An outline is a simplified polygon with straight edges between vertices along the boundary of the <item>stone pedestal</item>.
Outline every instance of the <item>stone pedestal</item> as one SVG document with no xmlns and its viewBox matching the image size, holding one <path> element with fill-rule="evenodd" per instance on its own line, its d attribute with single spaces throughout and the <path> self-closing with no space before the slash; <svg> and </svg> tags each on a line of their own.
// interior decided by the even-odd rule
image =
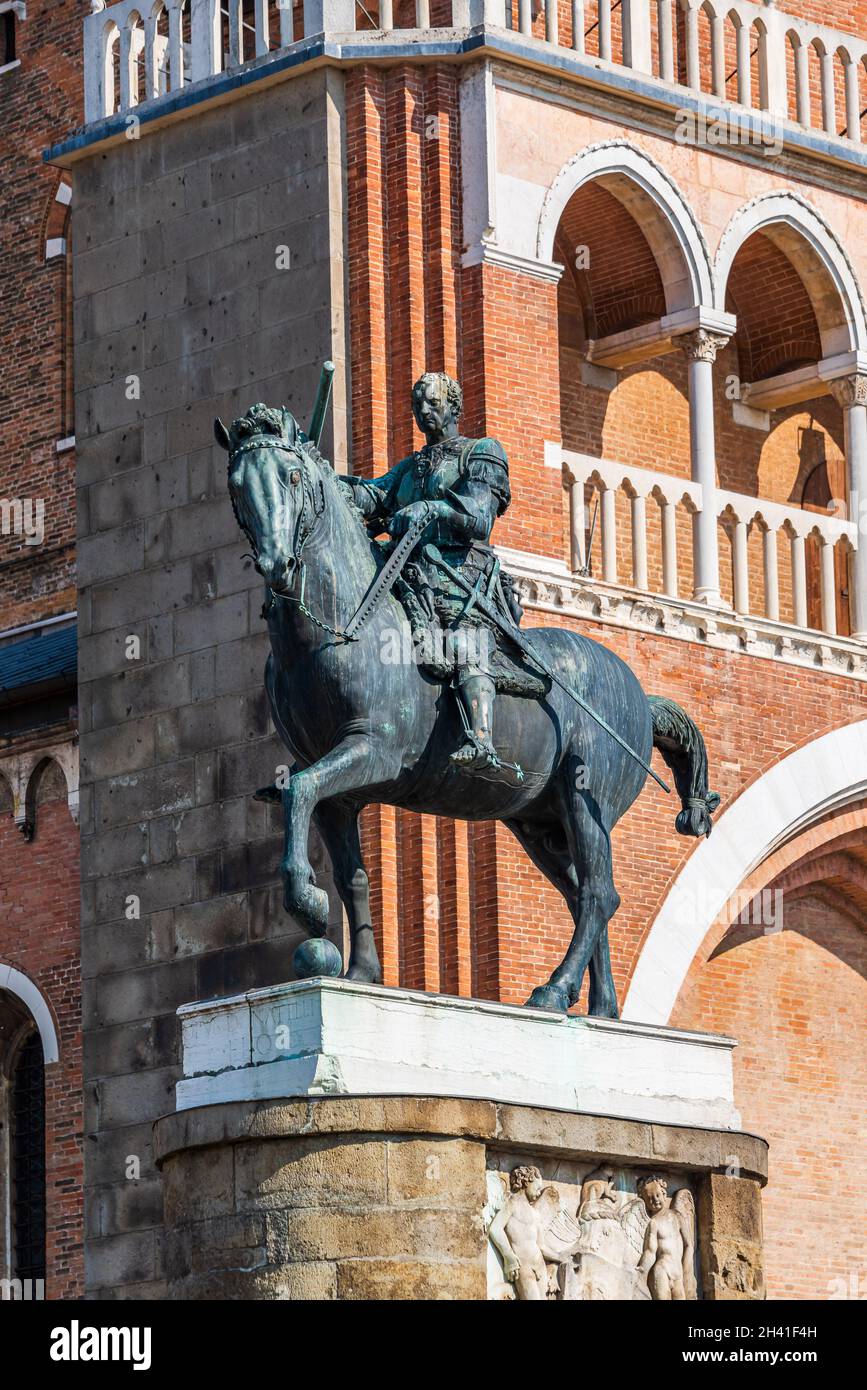
<svg viewBox="0 0 867 1390">
<path fill-rule="evenodd" d="M 171 1296 L 184 1299 L 503 1299 L 516 1294 L 495 1241 L 488 1238 L 495 1218 L 528 1174 L 536 1171 L 549 1246 L 574 1241 L 582 1253 L 541 1267 L 542 1296 L 649 1298 L 647 1279 L 635 1270 L 649 1218 L 637 1194 L 651 1174 L 662 1179 L 678 1210 L 694 1212 L 694 1275 L 699 1298 L 763 1297 L 760 1192 L 766 1176 L 766 1144 L 733 1128 L 729 1040 L 578 1019 L 329 981 L 312 981 L 182 1009 L 186 1075 L 178 1086 L 178 1110 L 155 1125 L 155 1150 L 165 1191 L 166 1269 Z M 672 1076 L 686 1076 L 690 1056 L 698 1067 L 685 1096 L 672 1092 Z M 608 1084 L 613 1104 L 588 1107 L 576 1099 L 585 1094 L 602 1097 Z M 554 1105 L 548 1099 L 572 1085 L 573 1102 Z M 703 1124 L 683 1120 L 690 1106 L 710 1118 Z M 257 1047 L 256 1038 L 271 1038 L 272 1051 Z M 403 1058 L 392 1049 L 403 1038 Z M 534 1104 L 521 1088 L 537 1091 Z"/>
</svg>

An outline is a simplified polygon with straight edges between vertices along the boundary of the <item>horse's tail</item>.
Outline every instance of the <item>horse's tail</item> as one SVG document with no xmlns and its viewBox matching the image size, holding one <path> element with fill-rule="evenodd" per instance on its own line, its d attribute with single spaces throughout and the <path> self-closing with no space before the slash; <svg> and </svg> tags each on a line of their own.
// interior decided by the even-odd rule
<svg viewBox="0 0 867 1390">
<path fill-rule="evenodd" d="M 649 696 L 652 718 L 653 742 L 673 774 L 676 787 L 681 799 L 682 809 L 676 819 L 676 828 L 680 834 L 696 836 L 710 835 L 712 827 L 711 815 L 720 804 L 719 794 L 708 790 L 708 761 L 704 740 L 696 724 L 675 701 L 663 696 Z"/>
</svg>

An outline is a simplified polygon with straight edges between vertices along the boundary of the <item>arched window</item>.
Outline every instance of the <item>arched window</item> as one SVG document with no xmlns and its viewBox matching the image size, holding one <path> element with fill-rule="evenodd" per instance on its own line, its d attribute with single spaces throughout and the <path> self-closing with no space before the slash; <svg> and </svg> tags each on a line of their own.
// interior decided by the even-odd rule
<svg viewBox="0 0 867 1390">
<path fill-rule="evenodd" d="M 41 1298 L 46 1269 L 45 1083 L 45 1065 L 41 1035 L 22 999 L 0 988 L 0 1278 L 10 1281 L 13 1298 Z"/>
<path fill-rule="evenodd" d="M 11 1208 L 10 1215 L 13 1277 L 20 1280 L 45 1280 L 45 1119 L 43 1050 L 38 1032 L 34 1029 L 20 1047 L 14 1061 L 10 1092 Z"/>
</svg>

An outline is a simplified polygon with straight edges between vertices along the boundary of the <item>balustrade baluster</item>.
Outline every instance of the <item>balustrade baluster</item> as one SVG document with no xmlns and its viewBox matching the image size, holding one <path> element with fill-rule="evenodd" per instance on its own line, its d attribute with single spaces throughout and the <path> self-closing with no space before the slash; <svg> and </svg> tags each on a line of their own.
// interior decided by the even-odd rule
<svg viewBox="0 0 867 1390">
<path fill-rule="evenodd" d="M 168 58 L 169 84 L 171 91 L 177 91 L 182 87 L 185 79 L 183 54 L 182 11 L 179 5 L 175 4 L 169 11 L 168 17 L 169 23 Z"/>
<path fill-rule="evenodd" d="M 711 44 L 712 86 L 714 94 L 721 99 L 725 99 L 726 95 L 725 46 L 725 30 L 726 20 L 723 15 L 714 15 L 711 24 Z"/>
<path fill-rule="evenodd" d="M 228 0 L 228 52 L 225 56 L 226 68 L 240 67 L 244 61 L 243 24 L 243 0 Z"/>
<path fill-rule="evenodd" d="M 583 54 L 585 50 L 585 0 L 572 0 L 572 44 L 573 50 Z"/>
<path fill-rule="evenodd" d="M 837 635 L 836 607 L 835 548 L 833 542 L 822 536 L 820 540 L 820 555 L 821 619 L 823 631 L 831 635 Z"/>
<path fill-rule="evenodd" d="M 558 0 L 545 0 L 545 26 L 546 40 L 551 43 L 557 45 L 559 42 L 559 29 Z"/>
<path fill-rule="evenodd" d="M 572 480 L 569 490 L 571 567 L 573 573 L 582 570 L 586 565 L 585 548 L 585 530 L 586 526 L 584 492 L 585 485 L 583 480 Z"/>
<path fill-rule="evenodd" d="M 790 538 L 793 605 L 794 613 L 794 621 L 797 626 L 807 627 L 807 595 L 805 541 L 803 536 L 793 535 Z"/>
<path fill-rule="evenodd" d="M 690 7 L 686 12 L 687 81 L 687 85 L 694 90 L 700 90 L 701 85 L 698 14 L 696 8 Z"/>
<path fill-rule="evenodd" d="M 774 621 L 779 621 L 779 588 L 777 542 L 776 532 L 769 527 L 763 531 L 763 550 L 765 605 L 765 616 Z"/>
<path fill-rule="evenodd" d="M 153 14 L 144 21 L 144 51 L 145 73 L 145 99 L 150 100 L 160 95 L 159 70 L 156 47 L 157 29 L 157 17 Z"/>
<path fill-rule="evenodd" d="M 660 76 L 663 80 L 671 82 L 675 81 L 672 29 L 672 0 L 657 0 L 657 21 Z"/>
<path fill-rule="evenodd" d="M 603 60 L 612 61 L 611 12 L 611 0 L 599 0 L 598 9 L 599 49 L 599 55 Z"/>
<path fill-rule="evenodd" d="M 126 110 L 137 103 L 137 84 L 135 80 L 134 63 L 132 48 L 132 36 L 133 32 L 129 24 L 124 24 L 120 31 L 120 52 L 119 56 L 120 82 L 120 111 Z"/>
<path fill-rule="evenodd" d="M 860 115 L 860 103 L 858 65 L 855 61 L 850 60 L 846 63 L 845 72 L 845 87 L 847 134 L 848 138 L 856 143 L 861 144 Z"/>
<path fill-rule="evenodd" d="M 746 23 L 741 23 L 737 30 L 737 82 L 738 102 L 744 106 L 751 107 L 752 103 L 751 39 L 752 33 L 751 28 Z"/>
<path fill-rule="evenodd" d="M 253 0 L 255 43 L 255 53 L 257 57 L 266 54 L 269 50 L 269 15 L 268 8 L 269 0 Z"/>
<path fill-rule="evenodd" d="M 733 604 L 735 611 L 741 614 L 749 614 L 749 578 L 747 532 L 747 524 L 736 517 L 733 529 L 732 538 L 733 588 Z"/>
<path fill-rule="evenodd" d="M 811 114 L 808 47 L 800 41 L 795 50 L 796 113 L 798 122 L 808 128 L 812 125 Z"/>
<path fill-rule="evenodd" d="M 602 577 L 606 582 L 617 583 L 616 530 L 616 491 L 603 485 L 600 510 L 602 538 Z"/>
<path fill-rule="evenodd" d="M 519 29 L 522 34 L 527 35 L 531 35 L 532 31 L 532 7 L 531 0 L 519 0 Z"/>
<path fill-rule="evenodd" d="M 834 74 L 834 52 L 822 52 L 821 57 L 821 79 L 823 126 L 825 132 L 832 135 L 836 135 L 836 100 Z"/>
<path fill-rule="evenodd" d="M 662 505 L 662 552 L 663 574 L 663 590 L 666 595 L 677 598 L 679 594 L 677 564 L 676 512 L 676 504 L 665 500 Z"/>
<path fill-rule="evenodd" d="M 631 498 L 632 552 L 633 584 L 637 589 L 648 590 L 648 573 L 645 496 L 635 493 Z"/>
</svg>

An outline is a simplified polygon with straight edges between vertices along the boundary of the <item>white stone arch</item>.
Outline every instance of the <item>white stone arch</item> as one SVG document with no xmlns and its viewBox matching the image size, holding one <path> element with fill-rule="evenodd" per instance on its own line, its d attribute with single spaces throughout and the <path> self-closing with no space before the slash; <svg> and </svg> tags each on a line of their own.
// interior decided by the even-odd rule
<svg viewBox="0 0 867 1390">
<path fill-rule="evenodd" d="M 746 788 L 715 823 L 712 835 L 699 844 L 675 880 L 653 923 L 638 960 L 624 1005 L 623 1018 L 666 1025 L 691 965 L 705 937 L 739 887 L 771 853 L 825 815 L 867 795 L 867 719 L 832 731 L 793 751 Z"/>
<path fill-rule="evenodd" d="M 598 181 L 635 216 L 657 262 L 664 288 L 668 313 L 698 305 L 713 306 L 713 275 L 709 250 L 697 220 L 681 191 L 663 168 L 627 140 L 612 140 L 591 146 L 572 157 L 560 170 L 545 195 L 537 231 L 537 257 L 546 264 L 552 261 L 556 231 L 569 200 L 587 182 Z"/>
<path fill-rule="evenodd" d="M 59 1058 L 59 1048 L 57 1034 L 50 1008 L 42 993 L 29 977 L 11 966 L 0 962 L 0 990 L 5 990 L 21 1001 L 30 1013 L 39 1032 L 43 1050 L 43 1058 L 46 1065 L 57 1062 Z"/>
<path fill-rule="evenodd" d="M 811 301 L 819 327 L 824 357 L 867 349 L 867 319 L 861 287 L 849 258 L 833 230 L 809 202 L 793 192 L 768 192 L 757 197 L 736 212 L 723 233 L 715 259 L 716 307 L 723 308 L 730 274 L 736 255 L 751 235 L 761 231 L 786 255 L 800 275 Z"/>
</svg>

